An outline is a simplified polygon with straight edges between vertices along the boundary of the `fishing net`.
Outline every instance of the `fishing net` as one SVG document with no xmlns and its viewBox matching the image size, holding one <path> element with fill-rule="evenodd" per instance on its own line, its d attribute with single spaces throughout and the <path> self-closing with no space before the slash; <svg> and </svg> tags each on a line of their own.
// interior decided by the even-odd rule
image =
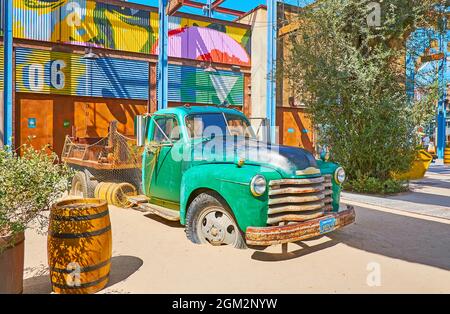
<svg viewBox="0 0 450 314">
<path fill-rule="evenodd" d="M 141 167 L 143 147 L 138 147 L 135 138 L 125 136 L 117 131 L 117 124 L 115 121 L 111 123 L 108 135 L 103 138 L 76 138 L 68 136 L 66 137 L 62 155 L 62 161 L 66 163 L 76 170 L 83 173 L 86 177 L 86 188 L 88 197 L 92 197 L 96 186 L 100 182 L 110 182 L 121 183 L 126 182 L 131 184 L 135 187 L 137 191 L 141 192 Z"/>
</svg>

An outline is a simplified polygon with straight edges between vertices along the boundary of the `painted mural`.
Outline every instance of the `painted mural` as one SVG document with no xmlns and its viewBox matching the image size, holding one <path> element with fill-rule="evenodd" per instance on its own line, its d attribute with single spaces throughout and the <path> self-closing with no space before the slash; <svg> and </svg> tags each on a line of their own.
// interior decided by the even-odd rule
<svg viewBox="0 0 450 314">
<path fill-rule="evenodd" d="M 16 48 L 16 91 L 21 92 L 97 97 L 133 99 L 149 99 L 149 66 L 147 62 L 101 57 L 97 59 L 85 59 L 82 55 L 25 48 Z"/>
<path fill-rule="evenodd" d="M 154 12 L 90 0 L 14 0 L 14 36 L 18 38 L 52 42 L 58 42 L 142 53 L 151 53 L 156 54 L 158 50 L 158 14 Z M 250 65 L 250 29 L 243 27 L 226 25 L 173 16 L 170 17 L 169 56 L 175 57 L 243 65 Z"/>
<path fill-rule="evenodd" d="M 232 64 L 250 66 L 250 58 L 249 54 L 250 48 L 250 30 L 243 28 L 232 27 L 224 25 L 173 16 L 169 18 L 169 32 L 168 55 L 173 57 Z M 158 50 L 158 43 L 157 41 L 151 53 L 157 54 Z M 152 12 L 152 19 L 157 18 L 157 14 Z"/>
<path fill-rule="evenodd" d="M 169 89 L 168 93 L 169 101 L 174 102 L 179 102 L 191 104 L 215 104 L 217 105 L 226 104 L 238 106 L 242 106 L 244 102 L 244 79 L 241 73 L 226 71 L 206 72 L 201 68 L 186 66 L 169 65 L 168 71 L 169 73 Z"/>
<path fill-rule="evenodd" d="M 93 46 L 128 51 L 148 53 L 155 40 L 151 28 L 150 15 L 148 11 L 132 9 L 102 2 L 82 0 L 15 0 L 14 5 L 14 36 L 19 38 Z"/>
</svg>

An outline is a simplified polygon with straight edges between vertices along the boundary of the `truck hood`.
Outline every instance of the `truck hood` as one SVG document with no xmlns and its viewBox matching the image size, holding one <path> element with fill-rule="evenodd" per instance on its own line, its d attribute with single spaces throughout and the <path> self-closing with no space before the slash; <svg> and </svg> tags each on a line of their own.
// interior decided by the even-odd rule
<svg viewBox="0 0 450 314">
<path fill-rule="evenodd" d="M 194 163 L 235 163 L 243 158 L 245 163 L 267 167 L 293 176 L 297 170 L 303 170 L 312 167 L 317 169 L 317 163 L 313 155 L 309 152 L 301 148 L 279 145 L 265 143 L 261 141 L 247 139 L 240 137 L 215 137 L 215 138 L 195 144 L 192 151 Z"/>
</svg>

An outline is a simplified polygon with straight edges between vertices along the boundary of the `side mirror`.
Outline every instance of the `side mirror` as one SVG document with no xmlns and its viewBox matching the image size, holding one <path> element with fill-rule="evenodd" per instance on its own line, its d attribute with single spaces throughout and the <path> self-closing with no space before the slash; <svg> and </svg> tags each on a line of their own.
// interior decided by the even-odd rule
<svg viewBox="0 0 450 314">
<path fill-rule="evenodd" d="M 135 131 L 137 146 L 142 148 L 145 144 L 147 127 L 147 117 L 142 115 L 138 115 L 137 117 L 136 115 L 135 126 Z"/>
</svg>

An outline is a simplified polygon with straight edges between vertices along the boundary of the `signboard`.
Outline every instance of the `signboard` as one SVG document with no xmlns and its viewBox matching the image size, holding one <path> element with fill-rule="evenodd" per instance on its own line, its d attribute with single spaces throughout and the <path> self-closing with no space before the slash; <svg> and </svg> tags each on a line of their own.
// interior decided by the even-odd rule
<svg viewBox="0 0 450 314">
<path fill-rule="evenodd" d="M 36 128 L 36 118 L 28 118 L 28 128 L 32 129 Z"/>
</svg>

